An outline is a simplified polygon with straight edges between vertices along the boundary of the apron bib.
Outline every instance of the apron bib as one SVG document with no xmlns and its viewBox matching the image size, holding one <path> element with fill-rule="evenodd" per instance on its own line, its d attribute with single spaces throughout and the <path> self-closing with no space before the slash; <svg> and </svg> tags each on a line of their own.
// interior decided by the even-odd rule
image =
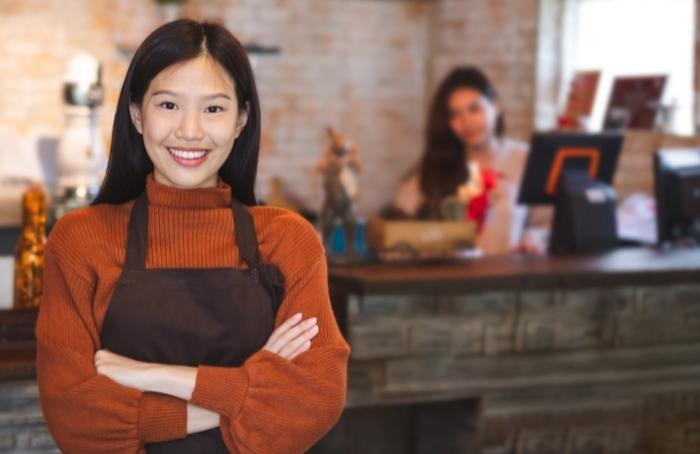
<svg viewBox="0 0 700 454">
<path fill-rule="evenodd" d="M 259 263 L 258 243 L 251 216 L 245 206 L 232 197 L 232 213 L 235 226 L 235 241 L 242 259 L 248 265 L 245 269 L 221 267 L 205 268 L 145 268 L 148 231 L 148 198 L 145 190 L 134 202 L 129 221 L 125 265 L 106 312 L 100 335 L 101 347 L 121 355 L 140 361 L 195 367 L 201 364 L 217 366 L 239 367 L 251 355 L 262 348 L 274 329 L 275 316 L 284 296 L 283 276 L 275 265 Z M 177 440 L 146 444 L 145 449 L 150 453 L 228 453 L 218 426 Z"/>
</svg>

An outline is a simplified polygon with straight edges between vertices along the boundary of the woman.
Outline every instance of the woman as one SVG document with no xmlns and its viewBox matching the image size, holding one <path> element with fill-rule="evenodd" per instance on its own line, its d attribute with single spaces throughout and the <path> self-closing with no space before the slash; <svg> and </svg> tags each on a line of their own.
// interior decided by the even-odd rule
<svg viewBox="0 0 700 454">
<path fill-rule="evenodd" d="M 147 37 L 134 55 L 120 93 L 114 123 L 110 158 L 102 189 L 92 205 L 61 218 L 54 227 L 45 249 L 45 292 L 36 327 L 38 384 L 45 421 L 58 446 L 65 452 L 272 453 L 301 453 L 313 445 L 338 419 L 345 402 L 346 368 L 350 348 L 340 333 L 329 302 L 325 253 L 315 229 L 298 215 L 284 209 L 256 206 L 253 192 L 260 140 L 260 111 L 253 75 L 242 45 L 222 26 L 183 19 L 164 25 Z"/>
<path fill-rule="evenodd" d="M 405 178 L 394 201 L 394 207 L 401 215 L 420 218 L 441 218 L 446 199 L 457 197 L 468 205 L 465 217 L 477 223 L 478 229 L 476 244 L 486 255 L 503 254 L 513 251 L 539 252 L 542 248 L 532 239 L 534 231 L 523 232 L 528 213 L 525 207 L 516 205 L 519 185 L 526 162 L 527 148 L 525 144 L 504 137 L 505 125 L 496 91 L 486 76 L 474 66 L 454 69 L 440 84 L 431 106 L 427 128 L 425 151 L 419 164 L 414 167 Z"/>
</svg>

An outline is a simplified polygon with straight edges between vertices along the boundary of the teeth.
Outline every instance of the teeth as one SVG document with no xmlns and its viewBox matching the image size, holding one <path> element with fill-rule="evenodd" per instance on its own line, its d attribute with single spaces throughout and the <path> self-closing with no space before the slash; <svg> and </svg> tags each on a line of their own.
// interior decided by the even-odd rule
<svg viewBox="0 0 700 454">
<path fill-rule="evenodd" d="M 205 151 L 184 151 L 171 148 L 168 148 L 168 151 L 175 156 L 185 159 L 198 159 L 203 157 L 207 152 Z"/>
</svg>

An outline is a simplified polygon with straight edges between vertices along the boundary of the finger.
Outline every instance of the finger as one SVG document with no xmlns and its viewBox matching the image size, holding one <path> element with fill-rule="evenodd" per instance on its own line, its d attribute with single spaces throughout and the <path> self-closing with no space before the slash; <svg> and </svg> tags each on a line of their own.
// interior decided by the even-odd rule
<svg viewBox="0 0 700 454">
<path fill-rule="evenodd" d="M 302 316 L 302 312 L 300 312 L 293 315 L 286 320 L 279 326 L 275 329 L 268 340 L 268 344 L 272 343 L 286 330 L 300 321 Z"/>
<path fill-rule="evenodd" d="M 306 340 L 302 343 L 293 351 L 291 349 L 286 351 L 281 352 L 279 355 L 286 359 L 291 360 L 296 356 L 301 353 L 309 349 L 311 345 L 311 340 Z"/>
<path fill-rule="evenodd" d="M 290 355 L 287 359 L 292 360 L 297 356 L 302 353 L 310 349 L 311 345 L 311 341 L 307 340 L 298 350 Z"/>
<path fill-rule="evenodd" d="M 272 344 L 272 348 L 278 352 L 286 345 L 301 334 L 316 324 L 316 318 L 312 316 L 312 318 L 305 320 L 302 322 L 289 328 L 278 337 Z"/>
<path fill-rule="evenodd" d="M 284 333 L 289 329 L 299 323 L 302 315 L 301 313 L 297 313 L 290 317 L 278 327 L 274 330 L 263 348 L 267 349 L 277 354 L 283 344 L 279 343 L 279 340 Z"/>
<path fill-rule="evenodd" d="M 318 331 L 318 325 L 314 325 L 302 333 L 297 337 L 293 339 L 280 349 L 280 356 L 287 357 L 297 350 L 299 347 L 317 335 Z"/>
<path fill-rule="evenodd" d="M 311 347 L 311 340 L 318 335 L 318 324 L 312 328 L 306 331 L 305 333 L 298 337 L 288 344 L 281 350 L 280 355 L 281 355 L 288 359 L 291 359 L 295 356 L 307 350 Z"/>
<path fill-rule="evenodd" d="M 272 343 L 272 347 L 278 351 L 285 345 L 302 333 L 316 324 L 316 317 L 312 317 L 303 321 L 296 325 L 288 329 L 283 333 Z"/>
</svg>

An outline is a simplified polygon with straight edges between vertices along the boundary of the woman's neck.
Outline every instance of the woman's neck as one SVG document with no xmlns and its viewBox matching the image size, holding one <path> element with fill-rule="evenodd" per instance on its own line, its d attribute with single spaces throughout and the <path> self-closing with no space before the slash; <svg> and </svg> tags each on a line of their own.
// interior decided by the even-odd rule
<svg viewBox="0 0 700 454">
<path fill-rule="evenodd" d="M 464 150 L 467 161 L 475 161 L 479 163 L 481 168 L 489 167 L 494 154 L 498 147 L 498 138 L 492 137 L 481 144 L 474 146 L 465 146 Z"/>
<path fill-rule="evenodd" d="M 231 202 L 232 192 L 232 188 L 219 177 L 215 187 L 209 187 L 189 189 L 183 189 L 159 182 L 155 177 L 154 172 L 150 172 L 147 176 L 146 183 L 146 188 L 150 205 L 173 208 L 184 209 L 204 209 L 229 207 Z"/>
</svg>

